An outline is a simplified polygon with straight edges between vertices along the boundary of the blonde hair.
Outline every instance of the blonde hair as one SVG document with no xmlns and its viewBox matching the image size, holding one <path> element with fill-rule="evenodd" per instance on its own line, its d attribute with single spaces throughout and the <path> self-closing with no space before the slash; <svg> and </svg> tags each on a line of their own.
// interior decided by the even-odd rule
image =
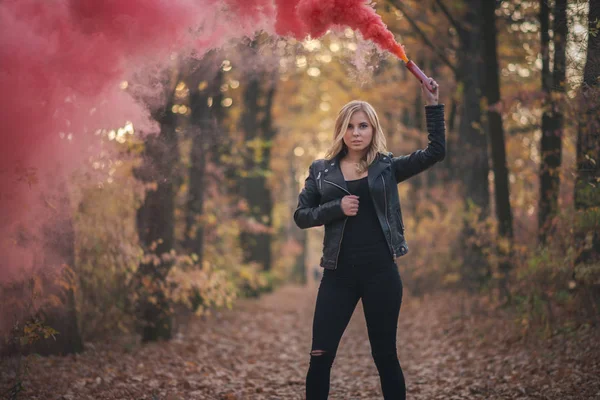
<svg viewBox="0 0 600 400">
<path fill-rule="evenodd" d="M 346 152 L 347 148 L 343 140 L 345 134 L 351 118 L 354 113 L 358 111 L 364 111 L 369 121 L 374 130 L 373 135 L 366 154 L 357 167 L 357 173 L 364 173 L 376 158 L 378 153 L 383 153 L 387 152 L 386 145 L 386 139 L 384 134 L 376 112 L 370 104 L 364 101 L 354 100 L 342 107 L 337 117 L 335 124 L 333 142 L 325 154 L 325 158 L 329 160 L 334 158 L 343 151 Z"/>
</svg>

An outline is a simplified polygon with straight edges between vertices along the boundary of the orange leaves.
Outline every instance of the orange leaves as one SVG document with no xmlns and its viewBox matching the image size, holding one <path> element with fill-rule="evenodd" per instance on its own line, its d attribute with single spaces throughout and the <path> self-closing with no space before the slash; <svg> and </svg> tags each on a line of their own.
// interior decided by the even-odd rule
<svg viewBox="0 0 600 400">
<path fill-rule="evenodd" d="M 180 399 L 245 399 L 254 400 L 303 398 L 306 372 L 308 367 L 315 288 L 290 286 L 257 300 L 242 301 L 239 308 L 215 318 L 191 320 L 174 340 L 151 345 L 128 344 L 131 339 L 123 337 L 91 344 L 87 351 L 75 357 L 32 358 L 23 398 L 51 398 L 54 393 L 63 393 L 65 398 L 80 399 L 141 398 Z M 545 398 L 549 399 L 594 398 L 600 389 L 598 329 L 573 327 L 549 339 L 534 337 L 528 342 L 521 339 L 519 331 L 530 322 L 520 317 L 514 324 L 507 310 L 490 310 L 478 297 L 452 293 L 438 293 L 419 298 L 407 292 L 403 301 L 398 330 L 398 355 L 408 385 L 408 397 L 415 400 L 446 399 L 449 393 L 460 399 L 500 399 Z M 381 398 L 380 382 L 371 354 L 363 313 L 358 309 L 346 329 L 332 372 L 330 398 L 342 399 L 370 400 Z M 4 387 L 10 373 L 0 374 L 0 387 Z"/>
<path fill-rule="evenodd" d="M 237 297 L 235 287 L 226 271 L 217 269 L 208 262 L 198 265 L 194 258 L 187 256 L 176 256 L 175 264 L 169 271 L 163 289 L 167 298 L 175 304 L 181 305 L 193 311 L 198 315 L 209 314 L 213 308 L 230 308 Z"/>
<path fill-rule="evenodd" d="M 37 320 L 31 320 L 24 325 L 22 333 L 20 337 L 20 342 L 21 346 L 26 346 L 34 343 L 41 339 L 55 338 L 55 334 L 56 335 L 60 333 L 51 327 L 44 325 L 41 321 Z"/>
</svg>

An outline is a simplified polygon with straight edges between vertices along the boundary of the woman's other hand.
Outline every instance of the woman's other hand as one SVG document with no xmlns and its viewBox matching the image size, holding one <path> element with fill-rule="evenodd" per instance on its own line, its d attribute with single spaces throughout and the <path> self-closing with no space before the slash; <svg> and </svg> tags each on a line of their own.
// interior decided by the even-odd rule
<svg viewBox="0 0 600 400">
<path fill-rule="evenodd" d="M 428 90 L 424 83 L 421 83 L 421 90 L 425 99 L 427 105 L 436 105 L 438 104 L 439 94 L 439 86 L 436 81 L 432 78 L 430 76 L 429 81 L 429 82 L 433 89 L 434 89 L 433 93 Z"/>
<path fill-rule="evenodd" d="M 343 211 L 346 216 L 354 216 L 357 214 L 359 205 L 359 197 L 355 195 L 347 195 L 342 198 L 341 205 Z"/>
</svg>

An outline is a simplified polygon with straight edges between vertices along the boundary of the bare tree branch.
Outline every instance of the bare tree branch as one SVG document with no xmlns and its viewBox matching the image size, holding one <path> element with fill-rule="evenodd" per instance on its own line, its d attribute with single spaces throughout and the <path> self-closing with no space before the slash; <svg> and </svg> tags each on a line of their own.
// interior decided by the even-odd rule
<svg viewBox="0 0 600 400">
<path fill-rule="evenodd" d="M 406 11 L 400 0 L 389 0 L 390 3 L 403 14 L 409 23 L 427 46 L 431 48 L 441 61 L 451 69 L 455 75 L 458 75 L 458 71 L 454 64 L 447 58 L 443 51 L 433 44 L 431 41 L 418 25 L 416 22 Z"/>
<path fill-rule="evenodd" d="M 456 21 L 443 2 L 443 0 L 435 0 L 435 2 L 449 21 L 454 28 L 459 32 L 464 30 L 461 24 Z"/>
</svg>

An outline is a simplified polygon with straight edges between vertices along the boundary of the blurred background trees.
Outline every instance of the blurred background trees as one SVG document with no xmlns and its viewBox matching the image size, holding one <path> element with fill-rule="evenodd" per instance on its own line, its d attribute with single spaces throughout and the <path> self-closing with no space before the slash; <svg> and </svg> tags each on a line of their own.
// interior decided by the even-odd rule
<svg viewBox="0 0 600 400">
<path fill-rule="evenodd" d="M 198 57 L 178 57 L 158 76 L 163 92 L 143 99 L 157 125 L 156 132 L 137 132 L 130 123 L 96 132 L 102 151 L 89 157 L 89 165 L 67 180 L 58 223 L 72 226 L 73 236 L 62 237 L 66 280 L 59 296 L 52 297 L 56 307 L 70 315 L 68 328 L 39 312 L 41 303 L 10 302 L 16 309 L 30 307 L 30 313 L 14 313 L 14 332 L 23 350 L 32 342 L 46 342 L 56 354 L 82 349 L 76 339 L 69 351 L 37 323 L 44 320 L 64 337 L 73 334 L 84 342 L 122 332 L 140 334 L 143 340 L 169 339 L 177 328 L 180 314 L 204 315 L 233 304 L 239 296 L 256 296 L 284 282 L 309 282 L 321 256 L 322 229 L 299 231 L 291 218 L 311 160 L 322 157 L 332 138 L 337 109 L 358 97 L 373 104 L 383 124 L 390 149 L 397 156 L 426 146 L 423 103 L 418 83 L 395 58 L 383 55 L 348 29 L 339 29 L 318 40 L 295 41 L 261 34 Z M 600 55 L 598 2 L 581 0 L 527 1 L 444 0 L 406 1 L 389 0 L 375 5 L 386 23 L 406 47 L 408 55 L 441 84 L 441 102 L 446 104 L 448 156 L 443 163 L 399 186 L 411 252 L 397 262 L 408 290 L 418 296 L 438 290 L 466 290 L 494 304 L 513 307 L 525 332 L 536 323 L 551 330 L 597 322 L 600 303 L 599 97 Z M 0 297 L 49 298 L 58 291 L 35 276 L 32 285 L 3 286 Z M 149 83 L 132 81 L 120 85 L 125 91 Z"/>
</svg>

